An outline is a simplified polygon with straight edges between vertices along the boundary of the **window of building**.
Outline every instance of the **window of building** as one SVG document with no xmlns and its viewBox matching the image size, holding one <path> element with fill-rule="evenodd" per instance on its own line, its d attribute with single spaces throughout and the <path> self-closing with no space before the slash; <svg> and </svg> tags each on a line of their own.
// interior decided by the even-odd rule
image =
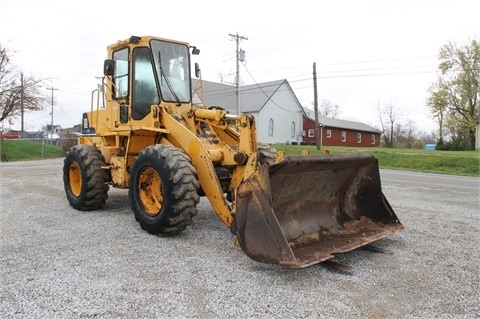
<svg viewBox="0 0 480 319">
<path fill-rule="evenodd" d="M 309 129 L 308 132 L 308 137 L 314 137 L 315 136 L 314 131 L 316 130 L 312 129 Z"/>
<path fill-rule="evenodd" d="M 347 138 L 346 132 L 347 131 L 342 131 L 342 142 L 346 142 L 346 136 Z"/>
<path fill-rule="evenodd" d="M 332 130 L 328 129 L 326 131 L 326 136 L 327 138 L 331 138 L 331 131 Z"/>
<path fill-rule="evenodd" d="M 375 134 L 372 134 L 371 137 L 371 143 L 374 145 L 376 141 Z"/>
<path fill-rule="evenodd" d="M 268 131 L 268 136 L 273 136 L 274 126 L 273 119 L 271 119 L 269 120 Z"/>
<path fill-rule="evenodd" d="M 294 121 L 292 121 L 291 126 L 291 136 L 293 139 L 296 135 L 296 130 L 295 132 L 296 126 Z"/>
<path fill-rule="evenodd" d="M 361 133 L 357 133 L 357 143 L 361 143 Z"/>
</svg>

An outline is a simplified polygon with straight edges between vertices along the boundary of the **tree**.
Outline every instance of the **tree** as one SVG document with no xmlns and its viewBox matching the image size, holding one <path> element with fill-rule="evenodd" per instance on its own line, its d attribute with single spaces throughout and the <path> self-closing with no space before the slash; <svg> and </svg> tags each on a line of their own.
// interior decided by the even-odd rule
<svg viewBox="0 0 480 319">
<path fill-rule="evenodd" d="M 404 124 L 397 123 L 395 126 L 394 135 L 394 142 L 396 147 L 403 148 L 422 148 L 424 145 L 422 138 L 418 136 L 413 119 L 407 119 L 407 122 Z"/>
<path fill-rule="evenodd" d="M 12 64 L 11 59 L 12 55 L 8 50 L 0 45 L 0 122 L 18 116 L 20 116 L 25 112 L 42 110 L 48 105 L 48 97 L 40 94 L 39 92 L 40 84 L 45 80 L 39 80 L 31 76 L 25 76 Z"/>
<path fill-rule="evenodd" d="M 440 77 L 436 82 L 431 85 L 429 89 L 429 96 L 427 99 L 427 104 L 434 119 L 438 120 L 438 137 L 439 135 L 438 143 L 443 144 L 444 139 L 443 139 L 446 127 L 446 122 L 448 107 L 447 101 L 448 97 L 448 90 L 447 92 L 446 87 L 441 78 Z"/>
<path fill-rule="evenodd" d="M 379 100 L 377 103 L 377 109 L 379 117 L 382 133 L 382 138 L 385 146 L 390 147 L 394 147 L 394 136 L 395 126 L 398 114 L 392 101 L 382 104 Z"/>
<path fill-rule="evenodd" d="M 440 49 L 439 56 L 440 61 L 439 68 L 439 75 L 437 81 L 431 85 L 427 102 L 433 115 L 439 122 L 439 132 L 442 139 L 444 127 L 448 130 L 452 141 L 455 142 L 468 145 L 468 149 L 475 149 L 475 117 L 480 113 L 480 93 L 479 89 L 480 73 L 480 42 L 475 39 L 466 44 L 460 45 L 454 42 L 449 42 Z"/>
<path fill-rule="evenodd" d="M 329 118 L 335 118 L 338 116 L 339 110 L 339 106 L 334 104 L 328 100 L 323 99 L 319 107 L 319 114 L 325 116 Z"/>
</svg>

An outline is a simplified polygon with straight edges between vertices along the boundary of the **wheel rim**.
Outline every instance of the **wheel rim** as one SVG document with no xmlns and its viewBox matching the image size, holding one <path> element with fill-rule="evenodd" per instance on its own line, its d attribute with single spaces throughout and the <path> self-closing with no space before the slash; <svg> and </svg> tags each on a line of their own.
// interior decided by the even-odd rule
<svg viewBox="0 0 480 319">
<path fill-rule="evenodd" d="M 144 208 L 146 213 L 151 216 L 155 216 L 159 214 L 163 205 L 164 198 L 162 186 L 162 182 L 161 178 L 156 170 L 150 167 L 143 169 L 139 175 L 138 184 L 138 192 L 140 201 Z"/>
<path fill-rule="evenodd" d="M 75 197 L 79 197 L 81 193 L 82 188 L 82 184 L 81 171 L 79 166 L 76 162 L 72 162 L 69 167 L 69 174 L 68 172 L 70 190 Z"/>
</svg>

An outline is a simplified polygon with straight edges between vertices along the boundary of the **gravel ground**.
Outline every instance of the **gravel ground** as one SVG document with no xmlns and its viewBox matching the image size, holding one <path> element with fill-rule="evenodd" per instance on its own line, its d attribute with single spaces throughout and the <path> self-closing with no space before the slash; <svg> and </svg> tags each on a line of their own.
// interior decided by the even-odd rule
<svg viewBox="0 0 480 319">
<path fill-rule="evenodd" d="M 63 163 L 61 159 L 0 164 L 1 205 L 0 318 L 348 318 L 480 318 L 479 296 L 480 222 L 478 191 L 434 189 L 383 183 L 384 192 L 406 229 L 378 242 L 377 246 L 393 252 L 389 254 L 358 250 L 335 257 L 337 261 L 353 267 L 351 274 L 322 264 L 299 270 L 258 263 L 248 258 L 234 243 L 234 237 L 218 218 L 205 199 L 200 202 L 194 224 L 178 236 L 171 238 L 153 236 L 140 229 L 130 209 L 126 190 L 111 189 L 106 207 L 103 211 L 79 212 L 70 207 L 64 195 L 61 170 Z"/>
</svg>

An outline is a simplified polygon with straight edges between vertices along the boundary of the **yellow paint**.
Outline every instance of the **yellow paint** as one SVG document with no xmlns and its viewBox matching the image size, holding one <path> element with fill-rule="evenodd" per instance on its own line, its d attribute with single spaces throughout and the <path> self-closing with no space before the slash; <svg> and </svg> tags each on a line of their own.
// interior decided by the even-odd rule
<svg viewBox="0 0 480 319">
<path fill-rule="evenodd" d="M 200 150 L 201 146 L 199 141 L 194 139 L 192 139 L 189 144 L 188 147 L 188 153 L 190 157 L 198 156 L 200 154 Z"/>
<path fill-rule="evenodd" d="M 72 193 L 75 197 L 79 197 L 81 194 L 82 186 L 83 186 L 81 170 L 79 166 L 76 162 L 72 162 L 69 167 L 68 173 L 69 179 L 69 186 Z"/>
<path fill-rule="evenodd" d="M 155 216 L 159 214 L 163 206 L 164 198 L 162 183 L 161 179 L 157 171 L 150 167 L 149 167 L 140 172 L 137 186 L 139 193 L 139 198 L 147 214 L 151 216 Z"/>
</svg>

